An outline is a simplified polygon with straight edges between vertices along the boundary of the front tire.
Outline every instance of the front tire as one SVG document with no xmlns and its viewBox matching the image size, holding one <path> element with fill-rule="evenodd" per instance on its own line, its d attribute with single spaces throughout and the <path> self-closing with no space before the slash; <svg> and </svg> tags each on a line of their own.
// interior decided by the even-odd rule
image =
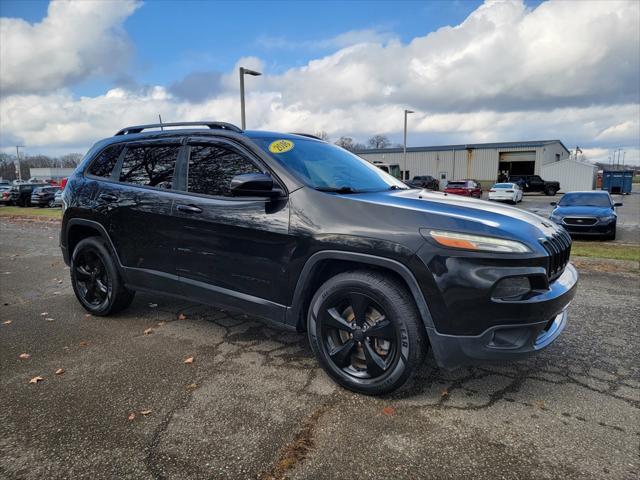
<svg viewBox="0 0 640 480">
<path fill-rule="evenodd" d="M 426 335 L 412 297 L 402 284 L 389 276 L 369 271 L 352 271 L 339 274 L 325 282 L 318 290 L 311 301 L 307 322 L 309 343 L 321 366 L 332 379 L 345 388 L 368 395 L 379 395 L 391 392 L 402 386 L 423 360 L 427 347 Z"/>
<path fill-rule="evenodd" d="M 72 287 L 77 298 L 85 309 L 95 315 L 104 316 L 116 313 L 130 305 L 135 295 L 134 291 L 128 290 L 124 285 L 112 256 L 100 237 L 89 237 L 80 241 L 73 251 L 70 268 Z"/>
</svg>

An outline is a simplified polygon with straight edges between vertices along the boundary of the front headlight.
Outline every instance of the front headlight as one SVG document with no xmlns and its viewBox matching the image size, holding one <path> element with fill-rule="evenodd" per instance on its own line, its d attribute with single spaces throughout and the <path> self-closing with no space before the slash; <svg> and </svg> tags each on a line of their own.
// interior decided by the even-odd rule
<svg viewBox="0 0 640 480">
<path fill-rule="evenodd" d="M 527 246 L 522 243 L 515 241 L 492 237 L 487 237 L 461 233 L 434 230 L 430 230 L 428 235 L 438 243 L 446 247 L 469 250 L 482 251 L 505 253 L 527 253 L 532 251 Z"/>
<path fill-rule="evenodd" d="M 610 221 L 614 219 L 616 217 L 613 215 L 606 215 L 608 216 L 604 216 L 598 217 L 600 221 Z"/>
</svg>

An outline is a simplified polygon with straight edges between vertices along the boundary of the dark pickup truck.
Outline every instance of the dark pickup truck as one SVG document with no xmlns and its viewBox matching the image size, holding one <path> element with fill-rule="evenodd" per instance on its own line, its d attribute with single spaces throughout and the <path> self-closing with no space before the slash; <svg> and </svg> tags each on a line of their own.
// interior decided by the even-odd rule
<svg viewBox="0 0 640 480">
<path fill-rule="evenodd" d="M 538 175 L 514 175 L 509 177 L 509 182 L 515 183 L 519 184 L 525 193 L 530 192 L 540 192 L 553 197 L 560 189 L 560 184 L 556 181 L 545 181 Z"/>
</svg>

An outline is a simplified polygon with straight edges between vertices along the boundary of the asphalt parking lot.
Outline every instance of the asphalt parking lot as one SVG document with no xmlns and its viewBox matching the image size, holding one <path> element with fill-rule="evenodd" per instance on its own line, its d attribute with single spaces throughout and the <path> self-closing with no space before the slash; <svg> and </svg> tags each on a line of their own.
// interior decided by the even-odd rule
<svg viewBox="0 0 640 480">
<path fill-rule="evenodd" d="M 176 478 L 280 478 L 303 479 L 367 478 L 535 479 L 546 478 L 637 478 L 640 471 L 640 323 L 638 319 L 640 285 L 638 273 L 581 271 L 581 282 L 565 332 L 555 344 L 534 358 L 520 363 L 441 371 L 428 358 L 414 382 L 400 393 L 379 399 L 349 393 L 333 385 L 315 362 L 303 334 L 286 333 L 240 315 L 153 295 L 138 295 L 131 308 L 116 317 L 88 317 L 75 300 L 57 244 L 57 224 L 0 220 L 0 478 Z M 44 380 L 30 383 L 38 375 Z"/>
</svg>

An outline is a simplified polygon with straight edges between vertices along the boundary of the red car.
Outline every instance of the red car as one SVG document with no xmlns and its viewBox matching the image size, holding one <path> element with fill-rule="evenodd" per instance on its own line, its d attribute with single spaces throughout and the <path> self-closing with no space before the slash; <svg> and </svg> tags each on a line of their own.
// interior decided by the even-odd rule
<svg viewBox="0 0 640 480">
<path fill-rule="evenodd" d="M 445 193 L 452 194 L 481 198 L 482 194 L 482 190 L 480 185 L 477 181 L 473 180 L 465 179 L 467 180 L 453 181 L 449 181 L 444 191 Z"/>
</svg>

